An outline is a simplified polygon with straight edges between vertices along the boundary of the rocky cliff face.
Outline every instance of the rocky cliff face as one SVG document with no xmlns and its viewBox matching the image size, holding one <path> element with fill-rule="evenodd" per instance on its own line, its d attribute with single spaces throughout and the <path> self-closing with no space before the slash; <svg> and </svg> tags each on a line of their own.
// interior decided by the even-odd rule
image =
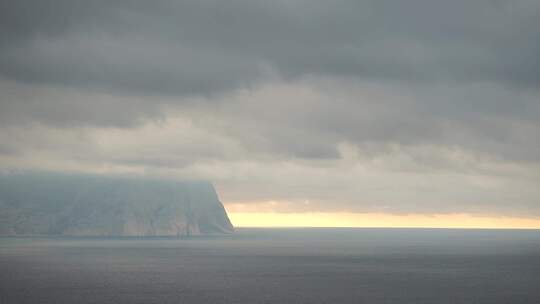
<svg viewBox="0 0 540 304">
<path fill-rule="evenodd" d="M 233 233 L 233 227 L 212 185 L 206 182 L 184 182 L 138 178 L 112 177 L 93 175 L 71 175 L 44 173 L 13 173 L 0 175 L 0 235 L 68 235 L 91 236 L 184 236 L 206 234 Z"/>
</svg>

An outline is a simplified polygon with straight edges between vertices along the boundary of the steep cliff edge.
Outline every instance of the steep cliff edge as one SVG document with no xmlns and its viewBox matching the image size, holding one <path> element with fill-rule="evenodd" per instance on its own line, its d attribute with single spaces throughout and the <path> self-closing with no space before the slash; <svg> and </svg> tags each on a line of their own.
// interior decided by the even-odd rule
<svg viewBox="0 0 540 304">
<path fill-rule="evenodd" d="M 67 235 L 90 236 L 183 236 L 192 235 L 232 233 L 234 229 L 211 183 L 205 182 L 160 180 L 143 178 L 114 177 L 97 175 L 77 175 L 42 173 L 12 173 L 0 175 L 0 235 Z"/>
</svg>

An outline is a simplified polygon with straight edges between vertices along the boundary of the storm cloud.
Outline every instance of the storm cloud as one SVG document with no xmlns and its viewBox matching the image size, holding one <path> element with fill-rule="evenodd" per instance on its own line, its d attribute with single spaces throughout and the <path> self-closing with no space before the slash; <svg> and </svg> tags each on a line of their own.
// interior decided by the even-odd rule
<svg viewBox="0 0 540 304">
<path fill-rule="evenodd" d="M 205 179 L 215 182 L 226 203 L 263 204 L 270 201 L 277 211 L 366 211 L 438 213 L 462 212 L 483 214 L 540 216 L 540 156 L 540 2 L 532 0 L 504 1 L 427 1 L 245 1 L 22 1 L 0 1 L 0 166 L 7 170 L 28 169 L 122 173 Z"/>
<path fill-rule="evenodd" d="M 337 1 L 330 4 L 323 1 L 167 1 L 31 1 L 3 2 L 2 11 L 1 67 L 3 76 L 20 81 L 165 94 L 209 94 L 256 83 L 269 71 L 288 77 L 300 77 L 307 74 L 392 79 L 403 81 L 453 81 L 457 82 L 490 81 L 519 86 L 536 87 L 540 84 L 540 64 L 536 56 L 540 52 L 539 5 L 536 1 L 437 1 L 417 0 L 404 2 L 386 1 Z"/>
</svg>

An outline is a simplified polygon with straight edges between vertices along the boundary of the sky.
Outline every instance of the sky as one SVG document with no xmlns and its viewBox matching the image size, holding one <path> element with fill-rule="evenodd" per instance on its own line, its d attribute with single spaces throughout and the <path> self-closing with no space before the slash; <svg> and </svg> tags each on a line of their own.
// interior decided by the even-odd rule
<svg viewBox="0 0 540 304">
<path fill-rule="evenodd" d="M 0 2 L 0 170 L 34 170 L 134 175 L 212 181 L 234 224 L 241 226 L 325 226 L 540 227 L 540 2 L 533 0 L 418 0 L 324 1 L 320 0 L 142 1 L 21 0 Z"/>
</svg>

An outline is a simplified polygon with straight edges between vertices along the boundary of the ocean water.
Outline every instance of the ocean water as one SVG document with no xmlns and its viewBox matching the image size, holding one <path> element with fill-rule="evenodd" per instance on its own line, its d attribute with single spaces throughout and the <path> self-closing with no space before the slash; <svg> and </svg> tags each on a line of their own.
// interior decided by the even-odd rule
<svg viewBox="0 0 540 304">
<path fill-rule="evenodd" d="M 453 303 L 540 303 L 540 231 L 528 230 L 455 230 L 433 229 L 239 229 L 231 236 L 182 239 L 166 238 L 0 238 L 0 304 L 18 303 L 241 303 Z"/>
</svg>

